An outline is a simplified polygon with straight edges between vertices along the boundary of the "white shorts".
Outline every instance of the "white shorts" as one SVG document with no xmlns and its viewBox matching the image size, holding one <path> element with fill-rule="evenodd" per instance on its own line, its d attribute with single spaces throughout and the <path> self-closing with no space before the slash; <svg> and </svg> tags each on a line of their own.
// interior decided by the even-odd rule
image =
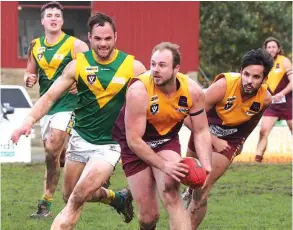
<svg viewBox="0 0 293 230">
<path fill-rule="evenodd" d="M 45 115 L 40 121 L 41 132 L 42 140 L 48 139 L 47 138 L 48 136 L 51 128 L 57 129 L 63 131 L 70 133 L 72 126 L 73 126 L 74 118 L 73 112 L 59 112 L 53 115 Z"/>
<path fill-rule="evenodd" d="M 80 137 L 78 133 L 73 129 L 71 134 L 72 134 L 70 139 L 69 142 L 66 156 L 68 160 L 76 161 L 84 163 L 86 163 L 92 158 L 100 159 L 109 163 L 110 163 L 114 168 L 120 159 L 121 153 L 120 145 L 118 144 L 112 144 L 98 145 L 92 144 L 88 142 L 81 137 Z"/>
</svg>

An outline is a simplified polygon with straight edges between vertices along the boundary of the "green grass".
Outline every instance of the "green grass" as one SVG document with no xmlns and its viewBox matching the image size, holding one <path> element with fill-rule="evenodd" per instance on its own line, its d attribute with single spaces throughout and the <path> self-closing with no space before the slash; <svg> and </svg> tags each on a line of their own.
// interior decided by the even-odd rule
<svg viewBox="0 0 293 230">
<path fill-rule="evenodd" d="M 286 230 L 292 229 L 292 196 L 291 165 L 287 164 L 282 165 L 234 164 L 218 182 L 212 191 L 209 199 L 207 215 L 199 229 L 205 229 L 216 230 L 220 229 L 227 230 L 253 230 Z M 28 216 L 35 211 L 37 201 L 41 195 L 43 173 L 44 165 L 38 164 L 4 164 L 2 167 L 2 181 L 1 230 L 11 230 L 50 229 L 53 218 L 45 220 L 31 220 Z M 103 204 L 93 203 L 87 203 L 81 217 L 75 229 L 80 230 L 96 230 L 100 229 L 111 230 L 138 230 L 137 220 L 135 219 L 129 224 L 124 224 L 118 215 L 109 207 Z M 111 180 L 113 190 L 118 190 L 126 186 L 125 178 L 120 166 L 118 166 Z M 56 193 L 53 205 L 53 216 L 55 217 L 64 206 L 61 194 L 60 182 Z M 157 230 L 168 230 L 168 222 L 166 212 L 161 208 L 161 218 Z"/>
</svg>

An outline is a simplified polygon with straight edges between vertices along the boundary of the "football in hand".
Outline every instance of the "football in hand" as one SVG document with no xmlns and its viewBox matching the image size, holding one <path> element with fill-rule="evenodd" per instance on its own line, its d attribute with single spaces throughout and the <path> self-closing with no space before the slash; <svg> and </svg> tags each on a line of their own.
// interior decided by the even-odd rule
<svg viewBox="0 0 293 230">
<path fill-rule="evenodd" d="M 206 179 L 206 172 L 203 168 L 198 160 L 192 157 L 184 157 L 182 163 L 183 163 L 189 166 L 189 170 L 185 177 L 181 178 L 181 183 L 188 186 L 192 188 L 197 188 L 201 187 L 204 183 Z"/>
</svg>

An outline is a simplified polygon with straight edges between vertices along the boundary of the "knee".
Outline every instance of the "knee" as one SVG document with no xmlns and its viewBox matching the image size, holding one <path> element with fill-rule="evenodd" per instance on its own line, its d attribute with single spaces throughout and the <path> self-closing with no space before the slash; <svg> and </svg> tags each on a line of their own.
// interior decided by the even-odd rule
<svg viewBox="0 0 293 230">
<path fill-rule="evenodd" d="M 45 145 L 45 151 L 54 158 L 58 158 L 61 153 L 63 146 L 63 144 L 61 140 L 57 140 L 56 138 L 50 138 L 46 140 Z"/>
<path fill-rule="evenodd" d="M 166 182 L 165 185 L 163 192 L 163 198 L 162 196 L 163 203 L 165 208 L 168 209 L 168 207 L 172 206 L 177 204 L 177 203 L 181 198 L 179 192 L 179 184 L 175 182 L 169 182 L 171 183 Z"/>
<path fill-rule="evenodd" d="M 157 223 L 159 219 L 159 212 L 154 210 L 153 211 L 145 213 L 139 213 L 138 218 L 139 223 L 140 227 L 140 229 L 145 230 L 151 230 L 155 229 Z"/>
<path fill-rule="evenodd" d="M 268 137 L 269 133 L 269 130 L 265 128 L 261 128 L 260 131 L 260 136 L 261 138 L 265 138 Z"/>
<path fill-rule="evenodd" d="M 70 196 L 70 198 L 68 198 L 67 202 L 71 203 L 72 204 L 77 208 L 81 206 L 87 201 L 88 197 L 86 189 L 82 189 L 76 188 L 78 189 L 74 189 L 74 190 Z"/>
</svg>

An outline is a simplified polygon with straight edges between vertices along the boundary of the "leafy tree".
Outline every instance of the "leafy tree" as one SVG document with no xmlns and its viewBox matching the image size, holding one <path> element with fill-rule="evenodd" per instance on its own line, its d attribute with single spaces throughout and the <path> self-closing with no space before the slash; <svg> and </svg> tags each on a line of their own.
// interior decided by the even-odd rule
<svg viewBox="0 0 293 230">
<path fill-rule="evenodd" d="M 200 66 L 209 78 L 213 79 L 218 73 L 232 71 L 239 71 L 242 56 L 249 50 L 261 47 L 265 39 L 270 36 L 273 36 L 280 40 L 286 56 L 292 58 L 292 2 L 268 2 L 264 1 L 246 2 L 238 1 L 236 2 L 200 2 Z"/>
</svg>

